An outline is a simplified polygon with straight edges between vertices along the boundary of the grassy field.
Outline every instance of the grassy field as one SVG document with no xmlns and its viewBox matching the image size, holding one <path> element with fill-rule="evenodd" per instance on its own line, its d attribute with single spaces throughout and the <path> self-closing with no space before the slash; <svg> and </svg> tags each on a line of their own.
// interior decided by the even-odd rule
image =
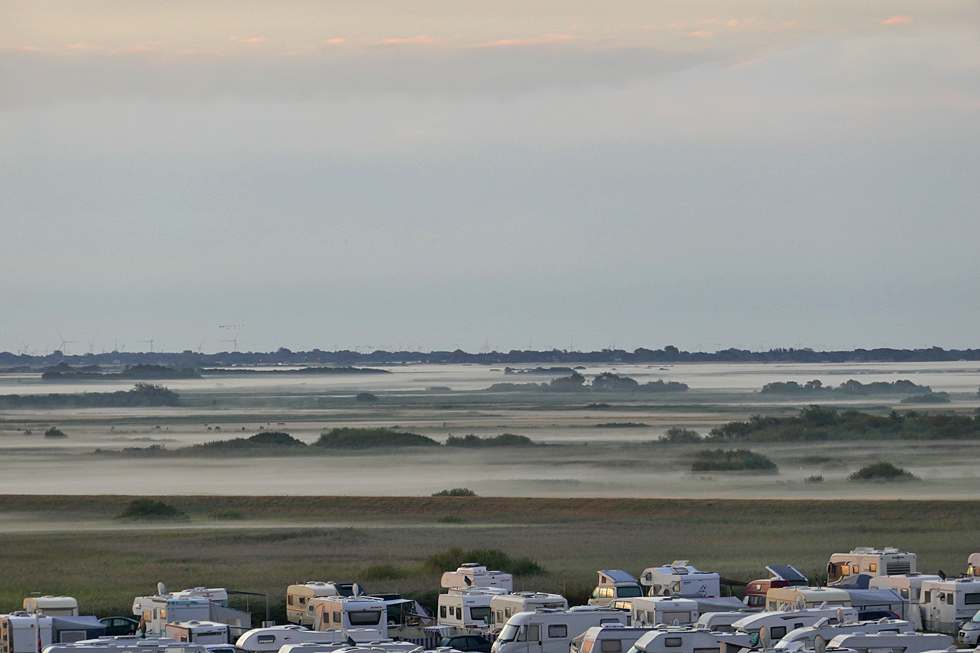
<svg viewBox="0 0 980 653">
<path fill-rule="evenodd" d="M 792 564 L 813 577 L 821 577 L 830 554 L 861 546 L 893 546 L 918 553 L 920 571 L 956 574 L 965 568 L 967 555 L 979 548 L 980 502 L 924 501 L 741 501 L 710 500 L 405 497 L 211 497 L 189 496 L 155 497 L 179 507 L 191 520 L 177 523 L 123 523 L 113 519 L 133 498 L 122 496 L 0 496 L 0 610 L 16 609 L 30 592 L 76 595 L 85 613 L 128 614 L 134 596 L 154 593 L 158 580 L 173 589 L 205 585 L 270 594 L 274 618 L 283 621 L 286 585 L 307 580 L 359 581 L 370 591 L 396 591 L 434 604 L 439 576 L 421 569 L 426 557 L 455 546 L 465 549 L 499 549 L 514 557 L 529 557 L 546 569 L 542 576 L 516 578 L 516 588 L 555 591 L 582 602 L 594 584 L 596 569 L 620 568 L 638 575 L 644 568 L 681 558 L 731 579 L 746 581 L 763 576 L 766 564 Z M 258 616 L 264 613 L 264 603 L 253 598 L 248 606 Z"/>
</svg>

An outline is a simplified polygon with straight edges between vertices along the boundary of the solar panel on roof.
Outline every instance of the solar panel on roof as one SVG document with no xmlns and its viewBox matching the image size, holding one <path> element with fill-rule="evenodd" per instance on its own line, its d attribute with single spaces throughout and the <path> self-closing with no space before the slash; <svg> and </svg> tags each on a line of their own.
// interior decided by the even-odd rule
<svg viewBox="0 0 980 653">
<path fill-rule="evenodd" d="M 808 584 L 807 577 L 790 565 L 775 565 L 765 567 L 774 578 L 785 580 L 792 585 L 799 584 Z"/>
</svg>

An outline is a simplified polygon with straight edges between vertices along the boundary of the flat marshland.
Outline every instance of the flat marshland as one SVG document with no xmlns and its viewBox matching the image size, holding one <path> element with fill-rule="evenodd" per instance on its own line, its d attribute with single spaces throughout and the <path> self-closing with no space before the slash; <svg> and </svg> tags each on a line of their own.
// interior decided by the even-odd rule
<svg viewBox="0 0 980 653">
<path fill-rule="evenodd" d="M 309 580 L 359 581 L 368 591 L 396 591 L 433 604 L 440 577 L 425 566 L 426 558 L 457 546 L 465 551 L 494 549 L 516 558 L 530 558 L 545 570 L 539 575 L 516 577 L 515 588 L 562 592 L 573 601 L 584 602 L 599 569 L 620 568 L 638 575 L 644 568 L 682 558 L 730 579 L 745 581 L 764 576 L 764 565 L 792 564 L 813 578 L 823 578 L 829 554 L 862 545 L 893 546 L 917 553 L 921 572 L 956 574 L 965 568 L 966 557 L 977 548 L 976 534 L 980 528 L 980 503 L 952 501 L 781 501 L 462 497 L 343 497 L 180 496 L 156 497 L 184 511 L 190 519 L 179 522 L 125 522 L 115 518 L 133 498 L 121 496 L 6 496 L 0 496 L 0 610 L 15 610 L 31 592 L 77 596 L 85 613 L 128 614 L 134 596 L 153 593 L 159 580 L 172 589 L 199 586 L 217 586 L 268 594 L 277 620 L 282 621 L 286 585 Z M 264 612 L 264 602 L 252 598 L 249 606 L 258 617 Z"/>
</svg>

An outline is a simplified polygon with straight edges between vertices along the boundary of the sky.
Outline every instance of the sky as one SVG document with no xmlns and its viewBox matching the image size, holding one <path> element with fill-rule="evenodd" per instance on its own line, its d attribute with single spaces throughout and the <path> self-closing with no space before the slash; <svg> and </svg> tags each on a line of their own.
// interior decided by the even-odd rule
<svg viewBox="0 0 980 653">
<path fill-rule="evenodd" d="M 273 2 L 7 0 L 0 4 L 0 351 L 36 353 L 126 350 L 229 350 L 309 349 L 595 349 L 675 346 L 704 352 L 727 348 L 980 347 L 980 14 L 979 2 L 893 1 L 418 1 L 337 0 Z"/>
</svg>

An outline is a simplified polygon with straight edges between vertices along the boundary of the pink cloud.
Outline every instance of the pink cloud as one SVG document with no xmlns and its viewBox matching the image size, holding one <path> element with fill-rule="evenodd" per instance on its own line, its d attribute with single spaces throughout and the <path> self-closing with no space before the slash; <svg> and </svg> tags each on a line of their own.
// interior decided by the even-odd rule
<svg viewBox="0 0 980 653">
<path fill-rule="evenodd" d="M 688 36 L 694 38 L 703 39 L 712 37 L 713 33 L 709 31 L 702 30 L 700 31 L 694 31 L 689 33 Z"/>
<path fill-rule="evenodd" d="M 905 26 L 913 24 L 913 20 L 911 17 L 903 15 L 897 15 L 888 19 L 879 21 L 882 25 L 889 26 Z"/>
<path fill-rule="evenodd" d="M 442 39 L 438 37 L 433 37 L 426 35 L 417 35 L 417 36 L 406 38 L 390 38 L 381 40 L 374 43 L 377 45 L 417 45 L 415 44 L 431 45 L 439 43 Z"/>
<path fill-rule="evenodd" d="M 551 33 L 538 37 L 523 39 L 504 39 L 485 43 L 482 47 L 502 47 L 520 45 L 542 45 L 576 40 L 578 37 L 572 34 L 554 33 Z"/>
<path fill-rule="evenodd" d="M 720 22 L 718 19 L 711 18 L 713 19 L 702 19 L 697 21 L 698 26 L 699 25 L 707 25 L 716 24 Z"/>
<path fill-rule="evenodd" d="M 234 36 L 229 39 L 235 42 L 251 45 L 264 45 L 269 41 L 269 37 L 249 37 L 251 38 L 237 37 Z"/>
<path fill-rule="evenodd" d="M 346 39 L 342 38 L 334 38 L 325 41 L 322 43 L 329 45 L 337 45 L 346 43 Z"/>
<path fill-rule="evenodd" d="M 112 51 L 108 54 L 135 53 L 146 52 L 155 50 L 159 46 L 170 43 L 165 41 L 157 41 L 147 40 L 124 48 L 120 48 Z"/>
<path fill-rule="evenodd" d="M 97 49 L 96 47 L 85 43 L 73 43 L 67 45 L 67 49 L 80 50 L 92 50 Z"/>
</svg>

